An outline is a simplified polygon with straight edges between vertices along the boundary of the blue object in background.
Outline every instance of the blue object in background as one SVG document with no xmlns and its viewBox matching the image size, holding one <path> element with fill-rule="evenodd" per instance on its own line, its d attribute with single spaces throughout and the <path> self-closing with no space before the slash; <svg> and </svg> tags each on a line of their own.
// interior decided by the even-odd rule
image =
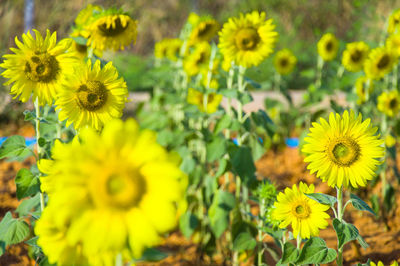
<svg viewBox="0 0 400 266">
<path fill-rule="evenodd" d="M 25 141 L 27 146 L 34 145 L 36 142 L 36 138 L 32 137 L 25 137 Z M 4 144 L 2 143 L 8 138 L 6 137 L 0 137 L 0 145 Z"/>
<path fill-rule="evenodd" d="M 297 148 L 299 145 L 299 139 L 297 138 L 286 138 L 285 141 L 287 146 L 291 148 Z"/>
</svg>

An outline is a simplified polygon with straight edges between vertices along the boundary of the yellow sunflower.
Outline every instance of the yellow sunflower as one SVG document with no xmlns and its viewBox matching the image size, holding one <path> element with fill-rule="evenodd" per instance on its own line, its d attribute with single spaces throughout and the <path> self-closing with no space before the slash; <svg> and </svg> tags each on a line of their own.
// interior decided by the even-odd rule
<svg viewBox="0 0 400 266">
<path fill-rule="evenodd" d="M 386 46 L 389 51 L 392 52 L 395 57 L 399 57 L 400 55 L 400 33 L 396 34 L 394 34 L 389 36 L 386 41 Z"/>
<path fill-rule="evenodd" d="M 52 160 L 42 159 L 38 169 L 48 176 L 41 177 L 42 189 L 49 195 L 49 201 L 41 218 L 36 222 L 35 231 L 39 238 L 38 242 L 52 261 L 58 261 L 64 256 L 69 256 L 56 248 L 72 247 L 76 253 L 81 252 L 88 259 L 89 265 L 114 265 L 117 255 L 122 256 L 124 265 L 134 258 L 140 258 L 146 248 L 159 244 L 164 234 L 174 228 L 178 222 L 177 212 L 182 201 L 187 184 L 187 178 L 179 168 L 180 162 L 157 143 L 155 133 L 149 130 L 140 130 L 138 124 L 131 119 L 125 122 L 114 120 L 107 124 L 100 136 L 91 128 L 83 129 L 73 142 L 66 144 L 57 141 L 52 150 Z"/>
<path fill-rule="evenodd" d="M 387 30 L 389 34 L 398 33 L 400 33 L 399 31 L 400 23 L 400 9 L 397 9 L 397 10 L 393 12 L 389 18 L 388 28 Z"/>
<path fill-rule="evenodd" d="M 156 58 L 162 59 L 163 58 L 167 58 L 171 60 L 172 61 L 177 61 L 180 55 L 180 52 L 183 42 L 182 40 L 177 38 L 171 39 L 166 38 L 155 44 L 155 49 L 154 53 Z"/>
<path fill-rule="evenodd" d="M 280 221 L 279 228 L 285 228 L 291 224 L 293 231 L 293 235 L 296 239 L 300 236 L 303 239 L 308 239 L 311 237 L 319 235 L 319 229 L 325 229 L 328 225 L 327 221 L 330 217 L 326 212 L 329 208 L 329 206 L 318 203 L 318 202 L 307 197 L 304 193 L 314 193 L 314 185 L 306 186 L 308 185 L 300 181 L 299 188 L 294 183 L 292 189 L 288 188 L 285 189 L 284 193 L 280 192 L 277 197 L 277 201 L 273 204 L 275 208 L 272 213 L 272 219 Z"/>
<path fill-rule="evenodd" d="M 101 6 L 89 4 L 86 7 L 79 12 L 74 22 L 77 27 L 81 28 L 85 26 L 95 14 L 99 13 L 103 10 Z"/>
<path fill-rule="evenodd" d="M 391 51 L 384 47 L 379 47 L 372 50 L 369 55 L 364 65 L 364 71 L 368 78 L 375 79 L 377 80 L 383 78 L 387 74 L 391 72 L 396 61 L 396 57 L 394 55 Z"/>
<path fill-rule="evenodd" d="M 111 61 L 101 68 L 99 59 L 92 67 L 91 60 L 88 60 L 86 64 L 82 64 L 79 68 L 77 68 L 74 74 L 67 77 L 65 82 L 60 90 L 59 96 L 56 102 L 56 110 L 60 110 L 59 115 L 60 121 L 67 120 L 67 126 L 73 123 L 74 129 L 79 129 L 88 126 L 100 131 L 105 123 L 113 119 L 121 116 L 127 100 L 128 93 L 126 84 L 122 78 L 118 78 L 118 73 Z"/>
<path fill-rule="evenodd" d="M 210 114 L 216 112 L 220 103 L 222 100 L 222 95 L 214 93 L 211 93 L 207 94 L 206 98 L 205 98 L 203 93 L 192 88 L 189 88 L 188 92 L 187 101 L 189 104 L 196 105 L 201 112 L 204 112 Z"/>
<path fill-rule="evenodd" d="M 368 56 L 369 51 L 369 47 L 366 43 L 361 41 L 362 42 L 357 42 L 349 43 L 346 45 L 346 49 L 343 53 L 342 60 L 342 64 L 345 68 L 347 70 L 351 72 L 357 72 L 363 69 L 363 65 L 365 61 Z"/>
<path fill-rule="evenodd" d="M 245 67 L 257 66 L 274 51 L 273 49 L 278 36 L 278 32 L 274 31 L 275 26 L 272 19 L 266 20 L 266 16 L 265 12 L 260 12 L 254 11 L 245 15 L 241 14 L 239 18 L 230 18 L 227 23 L 224 24 L 222 29 L 219 33 L 220 39 L 219 47 L 224 57 L 231 58 L 238 65 Z"/>
<path fill-rule="evenodd" d="M 368 95 L 370 95 L 372 93 L 373 89 L 373 81 L 364 76 L 362 76 L 357 79 L 355 84 L 356 90 L 356 92 L 358 96 L 357 104 L 359 104 L 359 105 L 366 102 L 367 98 L 367 87 L 368 89 Z"/>
<path fill-rule="evenodd" d="M 73 72 L 74 66 L 77 62 L 77 58 L 71 53 L 66 52 L 71 46 L 72 39 L 65 39 L 57 43 L 56 40 L 56 31 L 52 34 L 47 30 L 45 39 L 37 30 L 33 30 L 35 34 L 35 39 L 29 31 L 22 35 L 23 42 L 20 42 L 16 36 L 15 41 L 18 48 L 10 48 L 14 54 L 7 54 L 2 57 L 6 58 L 0 66 L 6 70 L 0 74 L 8 79 L 5 85 L 13 84 L 11 88 L 10 94 L 15 95 L 14 99 L 18 97 L 23 102 L 27 102 L 33 92 L 32 101 L 38 100 L 39 105 L 52 104 L 55 99 L 60 86 L 65 75 Z"/>
<path fill-rule="evenodd" d="M 201 42 L 207 42 L 211 40 L 217 33 L 219 30 L 220 26 L 218 22 L 216 20 L 209 17 L 200 17 L 194 22 L 192 18 L 193 23 L 192 25 L 193 29 L 190 34 L 189 39 L 188 38 L 189 43 L 194 44 Z"/>
<path fill-rule="evenodd" d="M 396 117 L 400 110 L 400 96 L 397 90 L 393 90 L 389 92 L 384 92 L 377 98 L 378 102 L 377 107 L 379 111 L 391 117 Z"/>
<path fill-rule="evenodd" d="M 338 114 L 331 113 L 329 117 L 329 123 L 324 119 L 320 117 L 320 123 L 314 122 L 312 127 L 308 136 L 304 139 L 305 143 L 302 150 L 307 156 L 304 161 L 309 163 L 308 168 L 312 174 L 316 171 L 316 176 L 327 182 L 330 187 L 347 187 L 350 185 L 355 188 L 366 185 L 367 180 L 371 180 L 374 176 L 381 159 L 384 155 L 383 141 L 376 134 L 378 127 L 372 127 L 369 119 L 362 121 L 362 114 L 356 116 L 354 112 L 345 110 L 342 117 Z"/>
<path fill-rule="evenodd" d="M 381 262 L 383 261 L 378 261 L 377 263 L 371 262 L 370 261 L 370 266 L 383 266 L 385 265 Z M 394 261 L 389 265 L 392 266 L 397 266 L 399 265 L 398 262 Z"/>
<path fill-rule="evenodd" d="M 319 41 L 317 45 L 318 54 L 319 54 L 321 58 L 325 61 L 330 61 L 336 58 L 338 52 L 339 46 L 339 42 L 333 33 L 325 33 Z"/>
<path fill-rule="evenodd" d="M 274 58 L 274 65 L 277 72 L 282 75 L 286 75 L 292 72 L 297 62 L 297 59 L 291 51 L 287 49 L 284 49 L 277 52 Z"/>
<path fill-rule="evenodd" d="M 122 10 L 109 9 L 95 14 L 85 26 L 84 36 L 88 39 L 87 45 L 92 47 L 94 49 L 98 49 L 102 51 L 107 49 L 111 49 L 115 51 L 120 50 L 124 50 L 125 47 L 136 42 L 137 30 L 137 21 L 132 19 L 131 17 L 121 11 Z"/>
<path fill-rule="evenodd" d="M 183 63 L 183 67 L 185 71 L 189 76 L 193 76 L 198 74 L 203 71 L 208 71 L 209 66 L 209 62 L 211 53 L 211 49 L 210 45 L 206 42 L 201 42 L 203 43 L 198 43 L 194 48 L 193 52 L 189 53 L 184 59 Z"/>
</svg>

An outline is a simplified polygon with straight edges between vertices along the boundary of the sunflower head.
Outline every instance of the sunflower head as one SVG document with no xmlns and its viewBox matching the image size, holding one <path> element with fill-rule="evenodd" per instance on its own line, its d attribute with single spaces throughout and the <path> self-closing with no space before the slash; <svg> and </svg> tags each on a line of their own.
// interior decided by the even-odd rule
<svg viewBox="0 0 400 266">
<path fill-rule="evenodd" d="M 183 42 L 182 40 L 177 38 L 173 39 L 169 39 L 167 38 L 155 44 L 155 49 L 154 53 L 155 57 L 160 59 L 165 58 L 167 58 L 172 61 L 177 61 L 178 57 L 179 59 L 181 49 Z"/>
<path fill-rule="evenodd" d="M 356 42 L 350 43 L 346 45 L 346 49 L 343 53 L 342 61 L 342 65 L 346 68 L 345 69 L 351 72 L 357 72 L 361 70 L 362 70 L 364 62 L 368 56 L 369 51 L 369 47 L 366 43 L 361 41 L 362 42 Z"/>
<path fill-rule="evenodd" d="M 368 78 L 375 79 L 377 80 L 383 78 L 387 74 L 391 72 L 395 63 L 397 59 L 393 52 L 385 47 L 379 47 L 372 50 L 369 55 L 364 65 L 364 71 Z"/>
<path fill-rule="evenodd" d="M 327 33 L 322 36 L 317 45 L 318 54 L 319 54 L 321 58 L 325 61 L 330 61 L 336 58 L 338 52 L 339 46 L 339 42 L 333 33 Z"/>
<path fill-rule="evenodd" d="M 378 110 L 387 115 L 391 117 L 396 117 L 400 110 L 400 96 L 397 90 L 393 90 L 389 92 L 383 92 L 378 98 L 378 104 L 377 106 Z"/>
<path fill-rule="evenodd" d="M 400 30 L 400 9 L 398 9 L 394 11 L 389 18 L 388 27 L 389 28 L 387 30 L 389 34 L 398 33 L 400 33 L 399 28 Z"/>
<path fill-rule="evenodd" d="M 230 18 L 228 22 L 224 24 L 222 30 L 219 32 L 220 40 L 219 46 L 224 57 L 231 58 L 238 65 L 249 67 L 258 65 L 273 52 L 273 49 L 278 36 L 278 32 L 274 31 L 275 26 L 273 23 L 272 19 L 266 20 L 266 13 L 254 11 L 245 15 L 241 14 L 239 18 Z"/>
<path fill-rule="evenodd" d="M 190 18 L 191 23 L 190 23 L 192 26 L 192 30 L 189 37 L 189 43 L 194 44 L 201 42 L 207 42 L 211 40 L 217 33 L 220 27 L 219 23 L 214 19 L 208 16 L 204 16 L 202 17 L 196 16 L 198 17 L 194 17 Z"/>
<path fill-rule="evenodd" d="M 365 186 L 367 181 L 373 178 L 378 165 L 382 162 L 380 160 L 384 155 L 383 140 L 379 139 L 379 135 L 375 135 L 377 128 L 371 126 L 370 119 L 363 121 L 360 113 L 357 117 L 353 111 L 345 111 L 342 116 L 338 114 L 331 113 L 329 117 L 329 123 L 324 119 L 320 117 L 320 123 L 313 122 L 310 132 L 306 138 L 302 151 L 307 154 L 305 161 L 309 163 L 308 168 L 312 173 L 316 172 L 316 176 L 327 182 L 329 186 L 338 188 L 351 186 L 355 188 L 359 186 Z"/>
<path fill-rule="evenodd" d="M 305 183 L 300 182 L 298 188 L 295 183 L 292 188 L 286 188 L 284 192 L 280 192 L 274 205 L 275 208 L 272 213 L 272 219 L 280 221 L 279 228 L 285 228 L 290 225 L 292 226 L 293 234 L 295 238 L 301 237 L 303 239 L 307 239 L 311 237 L 319 235 L 319 229 L 325 229 L 328 225 L 327 219 L 330 217 L 326 212 L 330 206 L 321 204 L 307 197 L 305 193 L 314 193 L 314 185 L 307 186 Z"/>
<path fill-rule="evenodd" d="M 393 34 L 388 37 L 386 41 L 386 46 L 389 51 L 396 57 L 398 58 L 400 55 L 400 33 L 396 34 Z"/>
<path fill-rule="evenodd" d="M 277 72 L 282 75 L 286 75 L 292 72 L 297 62 L 297 59 L 291 51 L 287 49 L 283 49 L 283 50 L 278 51 L 274 58 L 274 65 Z"/>
<path fill-rule="evenodd" d="M 156 133 L 148 130 L 140 130 L 139 125 L 133 120 L 122 121 L 114 120 L 105 126 L 101 134 L 90 128 L 83 129 L 71 143 L 65 144 L 58 141 L 52 151 L 52 160 L 48 163 L 40 163 L 40 169 L 45 175 L 41 179 L 46 186 L 42 187 L 49 196 L 49 201 L 44 211 L 44 215 L 37 221 L 35 231 L 39 238 L 38 243 L 43 247 L 43 251 L 54 261 L 60 262 L 65 254 L 62 251 L 69 247 L 74 249 L 75 253 L 81 252 L 89 261 L 87 265 L 114 265 L 116 254 L 121 254 L 124 262 L 140 257 L 144 249 L 158 244 L 162 236 L 176 226 L 178 220 L 177 213 L 183 201 L 187 182 L 187 178 L 179 168 L 179 161 L 156 142 Z M 51 164 L 49 168 L 43 166 Z"/>
<path fill-rule="evenodd" d="M 208 71 L 209 66 L 209 62 L 211 54 L 211 46 L 206 42 L 202 42 L 194 46 L 193 52 L 189 53 L 184 59 L 183 63 L 183 67 L 185 71 L 189 76 L 193 76 L 198 74 L 203 71 Z"/>
<path fill-rule="evenodd" d="M 203 112 L 210 114 L 216 112 L 220 103 L 222 99 L 222 95 L 214 93 L 210 93 L 206 95 L 203 93 L 192 88 L 189 88 L 188 92 L 187 101 L 190 104 L 197 106 L 200 111 Z"/>
<path fill-rule="evenodd" d="M 126 84 L 122 78 L 118 78 L 118 72 L 110 61 L 102 68 L 98 59 L 93 66 L 90 59 L 86 64 L 82 64 L 78 67 L 73 75 L 68 76 L 66 81 L 60 91 L 59 96 L 56 102 L 56 109 L 60 110 L 59 117 L 60 121 L 67 120 L 67 126 L 73 124 L 76 130 L 88 126 L 100 130 L 104 125 L 107 122 L 122 115 L 122 111 L 127 100 L 128 93 Z"/>
<path fill-rule="evenodd" d="M 100 12 L 96 12 L 84 27 L 84 37 L 88 38 L 88 45 L 96 49 L 103 51 L 104 50 L 111 49 L 115 51 L 120 50 L 124 50 L 125 47 L 136 42 L 137 30 L 137 21 L 132 19 L 132 18 L 121 10 L 117 10 L 112 8 L 107 10 L 103 10 Z"/>
<path fill-rule="evenodd" d="M 93 15 L 94 15 L 102 11 L 103 10 L 101 6 L 89 4 L 79 12 L 74 22 L 75 24 L 78 28 L 82 28 L 89 22 Z"/>
<path fill-rule="evenodd" d="M 56 40 L 56 31 L 52 35 L 48 29 L 44 39 L 38 30 L 33 30 L 35 34 L 35 39 L 29 31 L 22 35 L 23 42 L 20 42 L 16 36 L 15 41 L 18 48 L 10 48 L 15 53 L 4 55 L 5 60 L 0 66 L 6 70 L 0 74 L 9 79 L 5 84 L 13 84 L 10 93 L 18 97 L 23 102 L 28 101 L 33 91 L 33 100 L 38 99 L 39 105 L 43 105 L 47 104 L 51 105 L 56 96 L 61 83 L 65 75 L 72 72 L 75 64 L 77 63 L 77 59 L 73 53 L 66 53 L 72 44 L 72 39 L 65 39 L 57 43 Z"/>
<path fill-rule="evenodd" d="M 356 90 L 356 92 L 358 96 L 357 104 L 363 104 L 367 99 L 367 91 L 369 95 L 372 93 L 373 89 L 373 81 L 364 76 L 362 76 L 357 79 L 355 84 Z"/>
</svg>

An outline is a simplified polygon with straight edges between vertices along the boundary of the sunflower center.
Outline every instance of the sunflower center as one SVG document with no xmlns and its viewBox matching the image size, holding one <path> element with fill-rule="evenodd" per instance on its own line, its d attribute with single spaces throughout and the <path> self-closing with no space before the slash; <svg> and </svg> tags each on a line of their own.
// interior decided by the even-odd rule
<svg viewBox="0 0 400 266">
<path fill-rule="evenodd" d="M 125 174 L 114 173 L 116 174 L 105 175 L 94 182 L 98 185 L 91 187 L 95 190 L 92 191 L 94 200 L 99 204 L 105 204 L 112 207 L 121 209 L 125 209 L 130 207 L 135 206 L 139 203 L 146 191 L 146 184 L 144 179 L 141 175 L 136 173 L 132 174 L 123 173 Z"/>
<path fill-rule="evenodd" d="M 292 209 L 292 213 L 295 217 L 300 219 L 304 219 L 309 217 L 310 213 L 311 212 L 309 207 L 307 203 L 305 202 L 298 202 L 297 204 L 293 205 Z"/>
<path fill-rule="evenodd" d="M 327 42 L 325 47 L 328 52 L 332 50 L 333 48 L 333 42 L 329 41 L 330 42 Z"/>
<path fill-rule="evenodd" d="M 86 53 L 87 51 L 87 47 L 86 45 L 82 45 L 77 43 L 75 43 L 76 50 L 81 53 Z"/>
<path fill-rule="evenodd" d="M 246 51 L 255 49 L 260 41 L 260 37 L 256 29 L 252 28 L 245 28 L 240 30 L 237 34 L 235 38 L 236 45 L 240 50 L 244 50 Z"/>
<path fill-rule="evenodd" d="M 99 109 L 105 105 L 107 101 L 108 95 L 107 90 L 105 86 L 102 82 L 98 81 L 89 81 L 85 84 L 82 84 L 77 91 L 77 97 L 79 105 L 83 108 L 89 111 L 95 111 Z"/>
<path fill-rule="evenodd" d="M 107 23 L 104 23 L 98 26 L 98 28 L 100 31 L 102 35 L 109 37 L 115 36 L 120 34 L 125 31 L 129 24 L 129 21 L 127 22 L 125 26 L 123 26 L 119 17 L 113 21 L 115 26 L 114 28 L 112 25 L 108 25 Z"/>
<path fill-rule="evenodd" d="M 59 63 L 55 57 L 45 52 L 43 53 L 37 51 L 30 59 L 25 62 L 25 66 L 24 70 L 25 74 L 29 80 L 37 82 L 49 83 L 57 78 L 57 75 L 60 70 Z"/>
<path fill-rule="evenodd" d="M 280 60 L 280 63 L 281 67 L 286 67 L 289 63 L 289 62 L 287 58 L 284 58 Z"/>
<path fill-rule="evenodd" d="M 348 138 L 343 138 L 345 139 L 339 139 L 335 141 L 332 142 L 329 147 L 329 156 L 332 161 L 338 165 L 343 166 L 349 166 L 355 162 L 358 158 L 360 154 L 360 148 L 358 144 L 353 140 Z"/>
<path fill-rule="evenodd" d="M 393 98 L 395 99 L 391 99 L 389 103 L 390 110 L 391 109 L 396 109 L 398 107 L 398 103 L 397 99 Z"/>
<path fill-rule="evenodd" d="M 362 53 L 358 50 L 357 50 L 351 55 L 351 59 L 353 62 L 357 62 L 356 63 L 360 61 L 362 57 Z"/>
<path fill-rule="evenodd" d="M 201 52 L 199 55 L 197 60 L 196 61 L 196 65 L 199 65 L 207 62 L 207 54 L 205 52 Z"/>
<path fill-rule="evenodd" d="M 377 66 L 379 69 L 383 69 L 388 66 L 390 62 L 390 59 L 389 54 L 388 56 L 387 54 L 383 56 L 379 61 L 377 65 Z"/>
<path fill-rule="evenodd" d="M 207 37 L 210 33 L 212 31 L 213 27 L 214 24 L 211 22 L 207 22 L 199 26 L 198 36 L 201 37 Z"/>
</svg>

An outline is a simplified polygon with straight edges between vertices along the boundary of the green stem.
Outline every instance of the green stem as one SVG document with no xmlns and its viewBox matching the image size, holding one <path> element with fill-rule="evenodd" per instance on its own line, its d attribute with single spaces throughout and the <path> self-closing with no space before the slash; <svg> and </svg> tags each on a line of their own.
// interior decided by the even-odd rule
<svg viewBox="0 0 400 266">
<path fill-rule="evenodd" d="M 300 233 L 299 233 L 296 240 L 297 240 L 297 249 L 300 250 L 302 239 L 300 235 Z"/>
<path fill-rule="evenodd" d="M 318 89 L 321 87 L 322 79 L 322 71 L 324 64 L 324 60 L 319 56 L 318 55 L 317 70 L 316 76 L 317 76 L 315 84 L 315 88 Z"/>
<path fill-rule="evenodd" d="M 263 230 L 262 232 L 263 224 L 263 220 L 265 216 L 265 208 L 266 202 L 264 198 L 262 198 L 260 204 L 260 219 L 258 222 L 258 264 L 259 266 L 262 265 L 263 257 Z"/>
<path fill-rule="evenodd" d="M 386 195 L 386 189 L 385 191 L 386 185 L 386 169 L 385 169 L 381 172 L 382 190 L 382 199 L 384 199 Z M 382 116 L 381 123 L 381 132 L 384 137 L 386 137 L 387 133 L 387 117 L 384 113 Z"/>
<path fill-rule="evenodd" d="M 281 75 L 276 71 L 275 70 L 274 79 L 274 90 L 276 91 L 280 91 Z"/>
<path fill-rule="evenodd" d="M 337 214 L 338 216 L 337 218 L 341 223 L 343 219 L 343 186 L 342 186 L 339 188 L 336 187 L 337 191 Z M 342 266 L 343 264 L 343 244 L 338 250 L 337 264 L 338 266 Z M 338 241 L 338 246 L 339 244 L 339 239 Z"/>
<path fill-rule="evenodd" d="M 394 69 L 393 67 L 392 82 L 392 87 L 394 90 L 397 89 L 398 73 L 398 64 L 395 64 Z"/>
<path fill-rule="evenodd" d="M 38 160 L 39 162 L 42 157 L 43 151 L 42 146 L 41 148 L 39 144 L 40 134 L 40 118 L 41 120 L 40 112 L 40 108 L 38 100 L 38 98 L 37 97 L 34 103 L 36 115 L 36 121 L 35 119 L 36 125 L 36 144 L 38 156 Z M 44 197 L 44 195 L 41 191 L 40 193 L 40 203 L 41 211 L 43 211 L 45 206 Z"/>
</svg>

